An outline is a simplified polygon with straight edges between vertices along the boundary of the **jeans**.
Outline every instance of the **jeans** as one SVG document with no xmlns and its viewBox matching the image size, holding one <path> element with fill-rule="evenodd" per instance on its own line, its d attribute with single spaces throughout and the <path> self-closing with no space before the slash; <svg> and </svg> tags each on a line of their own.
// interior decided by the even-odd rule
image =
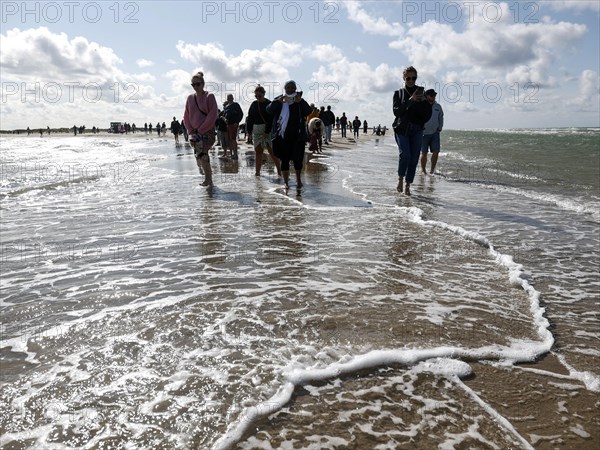
<svg viewBox="0 0 600 450">
<path fill-rule="evenodd" d="M 423 132 L 423 128 L 417 125 L 411 124 L 409 130 L 403 135 L 395 133 L 395 139 L 399 149 L 398 177 L 404 177 L 407 184 L 413 184 L 421 150 Z"/>
</svg>

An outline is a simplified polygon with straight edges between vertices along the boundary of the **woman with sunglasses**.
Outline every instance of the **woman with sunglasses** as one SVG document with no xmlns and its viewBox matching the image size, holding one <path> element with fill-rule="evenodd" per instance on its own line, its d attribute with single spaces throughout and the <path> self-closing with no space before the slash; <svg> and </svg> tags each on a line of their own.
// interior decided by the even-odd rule
<svg viewBox="0 0 600 450">
<path fill-rule="evenodd" d="M 208 152 L 214 143 L 215 139 L 215 124 L 218 110 L 216 100 L 213 94 L 204 91 L 204 76 L 203 72 L 198 72 L 191 78 L 191 84 L 195 93 L 188 96 L 183 119 L 185 126 L 189 132 L 189 140 L 194 150 L 197 166 L 202 174 L 203 171 L 205 178 L 201 186 L 212 186 L 212 172 Z"/>
<path fill-rule="evenodd" d="M 420 155 L 424 125 L 430 118 L 432 111 L 431 104 L 425 100 L 422 87 L 416 85 L 417 71 L 414 67 L 410 66 L 403 71 L 403 77 L 405 84 L 403 88 L 394 92 L 393 101 L 393 110 L 395 117 L 393 126 L 396 140 L 399 150 L 398 179 L 397 190 L 411 196 L 410 185 L 413 183 Z"/>
</svg>

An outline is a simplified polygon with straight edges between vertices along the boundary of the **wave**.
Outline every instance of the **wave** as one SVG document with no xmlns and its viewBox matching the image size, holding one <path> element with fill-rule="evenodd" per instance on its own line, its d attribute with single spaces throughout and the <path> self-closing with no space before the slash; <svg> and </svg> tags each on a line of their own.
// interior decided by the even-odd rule
<svg viewBox="0 0 600 450">
<path fill-rule="evenodd" d="M 402 207 L 373 202 L 377 206 L 398 208 L 412 221 L 424 227 L 435 227 L 447 230 L 488 249 L 489 254 L 497 264 L 507 269 L 509 282 L 513 285 L 519 286 L 526 292 L 529 299 L 530 311 L 539 339 L 538 341 L 513 341 L 510 346 L 492 345 L 471 349 L 454 346 L 446 346 L 430 348 L 376 350 L 319 368 L 299 368 L 291 366 L 283 370 L 283 377 L 285 381 L 278 391 L 266 401 L 245 409 L 240 417 L 216 443 L 213 448 L 220 450 L 230 449 L 235 443 L 239 442 L 257 419 L 275 413 L 291 400 L 296 387 L 333 378 L 367 369 L 396 364 L 416 368 L 444 376 L 456 382 L 527 448 L 533 448 L 508 421 L 459 380 L 471 374 L 470 366 L 464 361 L 496 360 L 513 364 L 532 361 L 551 351 L 555 339 L 549 330 L 550 324 L 545 315 L 545 309 L 540 304 L 540 293 L 527 281 L 522 265 L 514 261 L 512 255 L 499 253 L 485 236 L 445 222 L 424 219 L 424 211 L 416 207 Z M 588 389 L 594 392 L 600 392 L 600 377 L 588 372 L 582 374 L 566 364 L 572 378 L 582 381 Z M 343 185 L 355 194 L 366 198 L 365 194 L 353 191 L 345 179 Z"/>
<path fill-rule="evenodd" d="M 553 127 L 547 128 L 484 128 L 475 130 L 463 129 L 457 129 L 452 131 L 464 131 L 471 132 L 475 131 L 505 134 L 513 134 L 515 133 L 533 135 L 595 135 L 600 133 L 600 128 L 596 127 L 571 127 L 567 128 Z"/>
<path fill-rule="evenodd" d="M 592 203 L 586 203 L 563 197 L 559 195 L 546 193 L 542 194 L 537 192 L 526 190 L 496 183 L 487 183 L 482 180 L 471 180 L 451 179 L 450 177 L 449 181 L 462 182 L 473 186 L 495 190 L 499 192 L 507 193 L 546 203 L 553 204 L 563 210 L 573 212 L 580 214 L 586 215 L 596 222 L 600 222 L 600 206 Z"/>
</svg>

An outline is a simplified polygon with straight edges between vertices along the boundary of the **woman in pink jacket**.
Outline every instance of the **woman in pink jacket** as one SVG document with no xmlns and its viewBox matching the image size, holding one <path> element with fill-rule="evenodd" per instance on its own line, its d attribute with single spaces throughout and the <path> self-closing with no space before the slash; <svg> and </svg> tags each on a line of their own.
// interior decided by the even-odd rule
<svg viewBox="0 0 600 450">
<path fill-rule="evenodd" d="M 217 115 L 217 105 L 216 100 L 213 94 L 204 91 L 204 76 L 203 72 L 198 72 L 191 78 L 191 84 L 195 91 L 195 93 L 188 96 L 186 103 L 183 121 L 189 133 L 189 140 L 194 150 L 197 164 L 201 173 L 204 172 L 205 179 L 201 186 L 213 186 L 212 173 L 208 151 L 213 146 L 215 139 L 215 126 Z"/>
</svg>

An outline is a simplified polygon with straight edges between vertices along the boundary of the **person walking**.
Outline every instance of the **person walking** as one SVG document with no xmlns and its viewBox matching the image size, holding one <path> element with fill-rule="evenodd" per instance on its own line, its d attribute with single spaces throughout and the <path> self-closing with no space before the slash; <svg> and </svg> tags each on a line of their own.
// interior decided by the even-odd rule
<svg viewBox="0 0 600 450">
<path fill-rule="evenodd" d="M 432 112 L 431 117 L 424 127 L 422 144 L 421 149 L 421 166 L 423 174 L 426 174 L 427 155 L 430 150 L 432 152 L 430 173 L 434 174 L 441 146 L 440 141 L 440 134 L 443 128 L 444 118 L 443 110 L 440 104 L 436 102 L 436 98 L 437 94 L 434 89 L 428 89 L 425 93 L 425 97 L 432 107 Z"/>
<path fill-rule="evenodd" d="M 290 80 L 285 83 L 284 87 L 285 93 L 277 97 L 267 106 L 267 110 L 273 118 L 272 135 L 273 152 L 281 161 L 281 167 L 285 189 L 289 189 L 289 178 L 290 162 L 292 160 L 296 174 L 296 183 L 298 191 L 302 187 L 301 174 L 304 158 L 305 146 L 308 139 L 306 119 L 311 112 L 311 107 L 302 97 L 302 92 L 297 92 L 297 86 L 294 80 Z"/>
<path fill-rule="evenodd" d="M 341 117 L 340 118 L 341 137 L 346 137 L 346 130 L 348 123 L 348 119 L 346 116 L 345 112 L 343 112 Z"/>
<path fill-rule="evenodd" d="M 204 90 L 205 83 L 203 72 L 198 72 L 192 76 L 191 83 L 195 93 L 189 95 L 187 99 L 183 118 L 184 124 L 189 133 L 190 143 L 193 147 L 197 165 L 200 171 L 204 173 L 205 180 L 200 184 L 203 186 L 213 186 L 212 173 L 209 156 L 209 150 L 215 142 L 215 124 L 217 116 L 217 104 L 214 95 Z"/>
<path fill-rule="evenodd" d="M 239 104 L 234 101 L 234 96 L 228 93 L 226 106 L 224 107 L 223 116 L 227 124 L 227 130 L 228 142 L 233 154 L 231 159 L 236 160 L 238 159 L 238 150 L 237 137 L 239 124 L 243 117 L 243 112 Z"/>
<path fill-rule="evenodd" d="M 410 185 L 413 183 L 421 149 L 424 125 L 431 116 L 431 104 L 425 100 L 423 87 L 416 86 L 417 70 L 411 66 L 403 70 L 404 87 L 394 92 L 393 99 L 393 111 L 395 118 L 394 125 L 395 139 L 399 149 L 398 178 L 397 191 L 411 196 Z"/>
<path fill-rule="evenodd" d="M 326 143 L 331 143 L 332 137 L 332 133 L 336 120 L 335 114 L 333 112 L 329 104 L 325 112 L 326 122 L 322 122 L 325 127 L 325 137 Z"/>
<path fill-rule="evenodd" d="M 361 125 L 361 121 L 359 120 L 358 116 L 355 116 L 355 118 L 352 123 L 353 129 L 353 134 L 354 138 L 358 138 Z"/>
<path fill-rule="evenodd" d="M 264 149 L 266 148 L 276 168 L 278 176 L 282 177 L 280 160 L 273 153 L 270 136 L 273 123 L 272 118 L 267 108 L 271 101 L 265 98 L 265 88 L 259 85 L 255 89 L 255 94 L 256 100 L 250 105 L 247 116 L 247 124 L 249 133 L 252 135 L 252 141 L 255 151 L 255 176 L 260 176 L 263 158 Z"/>
<path fill-rule="evenodd" d="M 179 135 L 181 130 L 180 129 L 180 125 L 178 121 L 177 121 L 175 117 L 174 116 L 170 126 L 170 129 L 174 137 L 176 145 L 179 144 Z"/>
</svg>

